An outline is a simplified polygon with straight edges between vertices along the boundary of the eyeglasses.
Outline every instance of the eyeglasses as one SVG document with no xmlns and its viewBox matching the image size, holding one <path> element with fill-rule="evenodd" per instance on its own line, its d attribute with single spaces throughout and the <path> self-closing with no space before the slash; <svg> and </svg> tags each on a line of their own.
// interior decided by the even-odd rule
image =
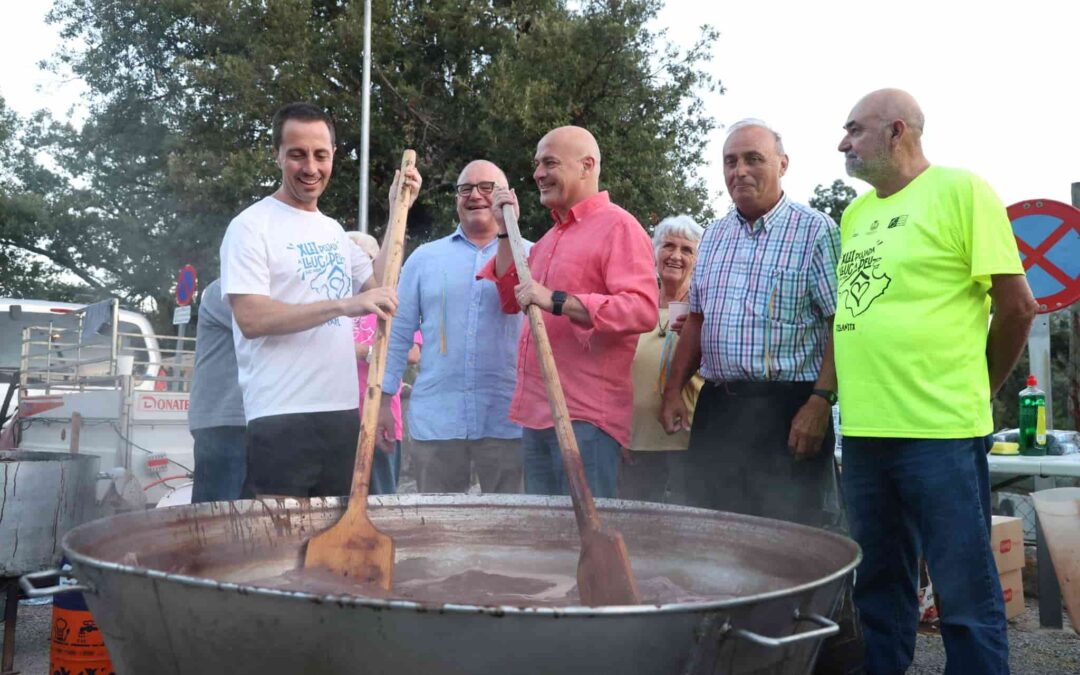
<svg viewBox="0 0 1080 675">
<path fill-rule="evenodd" d="M 471 194 L 474 188 L 478 190 L 481 195 L 491 195 L 497 184 L 493 181 L 483 181 L 475 184 L 465 183 L 456 185 L 456 191 L 459 196 L 467 197 Z"/>
</svg>

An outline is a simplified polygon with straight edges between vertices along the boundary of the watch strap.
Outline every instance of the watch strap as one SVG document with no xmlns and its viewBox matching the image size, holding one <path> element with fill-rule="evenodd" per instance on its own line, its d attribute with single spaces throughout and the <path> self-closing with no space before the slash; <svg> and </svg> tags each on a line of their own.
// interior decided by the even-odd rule
<svg viewBox="0 0 1080 675">
<path fill-rule="evenodd" d="M 836 405 L 838 398 L 837 393 L 833 391 L 825 389 L 818 389 L 816 388 L 812 390 L 812 395 L 816 395 L 822 397 L 831 405 Z"/>
<path fill-rule="evenodd" d="M 563 306 L 568 296 L 566 292 L 557 290 L 552 292 L 552 302 L 553 304 L 551 313 L 557 316 L 562 315 Z"/>
</svg>

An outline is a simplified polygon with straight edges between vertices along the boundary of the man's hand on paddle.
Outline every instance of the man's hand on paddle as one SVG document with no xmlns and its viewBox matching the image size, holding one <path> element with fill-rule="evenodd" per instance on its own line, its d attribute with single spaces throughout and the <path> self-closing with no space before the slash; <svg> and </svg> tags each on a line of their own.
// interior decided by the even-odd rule
<svg viewBox="0 0 1080 675">
<path fill-rule="evenodd" d="M 415 203 L 422 185 L 422 178 L 418 170 L 414 166 L 407 169 L 405 176 L 406 185 L 411 189 L 410 193 L 409 208 Z M 389 191 L 389 202 L 392 208 L 397 199 L 397 195 L 401 179 L 401 171 L 399 169 L 395 171 L 395 176 Z"/>
<path fill-rule="evenodd" d="M 822 451 L 822 446 L 828 426 L 831 422 L 831 407 L 825 399 L 816 395 L 811 395 L 796 414 L 792 421 L 788 441 L 789 448 L 796 459 L 800 459 L 812 457 Z"/>
<path fill-rule="evenodd" d="M 520 211 L 516 195 L 513 189 L 509 189 L 503 186 L 497 186 L 492 195 L 492 209 L 501 235 L 507 232 L 503 214 L 503 206 L 508 204 L 512 205 L 515 217 L 520 217 Z"/>
<path fill-rule="evenodd" d="M 367 314 L 375 314 L 381 319 L 386 320 L 394 315 L 398 304 L 396 290 L 382 286 L 378 286 L 343 300 L 343 315 L 350 317 L 355 317 Z"/>
<path fill-rule="evenodd" d="M 523 310 L 531 304 L 535 304 L 545 311 L 549 312 L 553 309 L 554 305 L 552 297 L 552 291 L 534 280 L 516 285 L 514 289 L 515 297 L 519 305 Z"/>
</svg>

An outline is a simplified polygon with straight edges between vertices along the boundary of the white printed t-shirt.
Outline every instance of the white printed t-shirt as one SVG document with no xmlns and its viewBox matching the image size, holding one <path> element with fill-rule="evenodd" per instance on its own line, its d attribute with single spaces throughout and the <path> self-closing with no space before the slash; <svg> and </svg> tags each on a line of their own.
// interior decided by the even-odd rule
<svg viewBox="0 0 1080 675">
<path fill-rule="evenodd" d="M 339 223 L 320 213 L 296 209 L 269 195 L 240 213 L 229 225 L 220 249 L 222 294 L 260 294 L 287 304 L 302 304 L 345 298 L 358 291 L 372 273 L 371 259 L 347 237 Z M 357 408 L 359 393 L 351 319 L 340 316 L 316 327 L 296 333 L 247 339 L 233 319 L 233 336 L 247 422 L 269 415 L 347 410 Z"/>
</svg>

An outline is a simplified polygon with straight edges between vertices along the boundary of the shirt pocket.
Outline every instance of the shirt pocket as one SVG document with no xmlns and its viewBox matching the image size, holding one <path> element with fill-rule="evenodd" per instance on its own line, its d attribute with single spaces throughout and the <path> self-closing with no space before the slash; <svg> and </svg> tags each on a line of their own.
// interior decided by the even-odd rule
<svg viewBox="0 0 1080 675">
<path fill-rule="evenodd" d="M 810 313 L 809 282 L 809 270 L 775 267 L 761 267 L 753 268 L 749 265 L 737 263 L 732 274 L 734 284 L 740 289 L 743 302 L 742 310 L 758 318 L 785 324 L 798 325 L 805 325 L 811 322 L 813 318 Z"/>
</svg>

